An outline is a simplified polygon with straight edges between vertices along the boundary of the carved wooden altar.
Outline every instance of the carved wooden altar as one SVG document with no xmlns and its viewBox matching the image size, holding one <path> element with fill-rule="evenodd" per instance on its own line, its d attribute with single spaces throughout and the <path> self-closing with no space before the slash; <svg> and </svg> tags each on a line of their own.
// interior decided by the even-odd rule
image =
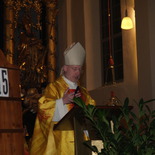
<svg viewBox="0 0 155 155">
<path fill-rule="evenodd" d="M 55 80 L 56 60 L 55 56 L 56 50 L 56 27 L 55 29 L 57 10 L 57 0 L 3 0 L 4 4 L 4 48 L 3 50 L 6 54 L 7 60 L 12 64 L 16 64 L 15 59 L 14 61 L 14 56 L 17 51 L 15 51 L 15 46 L 16 40 L 15 35 L 15 31 L 18 27 L 19 19 L 19 14 L 20 12 L 24 7 L 28 13 L 30 9 L 33 9 L 37 14 L 36 20 L 37 20 L 35 24 L 31 23 L 33 24 L 32 26 L 36 28 L 36 30 L 42 31 L 42 29 L 46 29 L 46 35 L 45 33 L 46 39 L 46 47 L 48 54 L 47 64 L 48 68 L 48 81 L 51 82 Z M 46 13 L 44 17 L 45 19 L 43 20 L 43 11 L 43 7 L 47 8 L 46 9 Z M 45 22 L 45 27 L 42 27 L 42 21 L 46 21 Z"/>
</svg>

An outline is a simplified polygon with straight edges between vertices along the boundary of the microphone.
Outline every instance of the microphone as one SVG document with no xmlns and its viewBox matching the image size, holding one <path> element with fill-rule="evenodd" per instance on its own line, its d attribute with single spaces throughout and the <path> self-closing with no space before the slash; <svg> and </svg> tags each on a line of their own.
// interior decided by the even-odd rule
<svg viewBox="0 0 155 155">
<path fill-rule="evenodd" d="M 79 86 L 77 86 L 76 90 L 75 90 L 74 95 L 74 97 L 79 90 Z"/>
</svg>

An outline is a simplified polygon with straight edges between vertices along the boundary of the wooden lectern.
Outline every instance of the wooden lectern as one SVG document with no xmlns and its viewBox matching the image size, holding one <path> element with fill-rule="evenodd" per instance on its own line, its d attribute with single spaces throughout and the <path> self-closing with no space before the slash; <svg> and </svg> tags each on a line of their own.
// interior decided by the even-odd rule
<svg viewBox="0 0 155 155">
<path fill-rule="evenodd" d="M 92 153 L 92 151 L 86 147 L 83 143 L 85 141 L 84 137 L 84 133 L 83 131 L 88 128 L 89 132 L 90 139 L 92 139 L 89 141 L 91 144 L 91 140 L 99 140 L 100 140 L 98 136 L 97 137 L 96 132 L 92 127 L 92 126 L 88 120 L 87 122 L 87 118 L 86 120 L 82 111 L 82 109 L 77 106 L 76 106 L 71 110 L 54 126 L 54 130 L 74 130 L 74 134 L 75 148 L 75 155 L 91 155 Z M 120 115 L 121 111 L 119 106 L 96 106 L 100 111 L 105 110 L 108 112 L 109 116 L 107 116 L 110 122 L 111 118 L 111 115 L 114 115 L 118 117 Z M 129 109 L 132 109 L 132 107 L 129 107 Z"/>
<path fill-rule="evenodd" d="M 15 66 L 7 62 L 7 61 L 2 51 L 0 49 L 0 155 L 23 155 L 24 153 L 24 137 L 22 121 L 22 112 L 20 94 L 20 73 L 19 68 Z"/>
<path fill-rule="evenodd" d="M 82 109 L 78 108 L 80 107 L 74 106 L 74 108 L 69 111 L 54 127 L 54 130 L 74 130 L 74 135 L 75 151 L 75 155 L 87 155 L 91 154 L 91 151 L 83 144 L 84 140 L 84 132 L 83 132 L 85 129 L 85 119 L 82 112 Z"/>
</svg>

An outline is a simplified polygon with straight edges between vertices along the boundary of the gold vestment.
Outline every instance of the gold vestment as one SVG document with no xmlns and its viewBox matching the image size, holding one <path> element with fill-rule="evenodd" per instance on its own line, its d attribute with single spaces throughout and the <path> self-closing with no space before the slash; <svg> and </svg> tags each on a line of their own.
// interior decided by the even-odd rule
<svg viewBox="0 0 155 155">
<path fill-rule="evenodd" d="M 53 131 L 53 129 L 55 122 L 51 121 L 54 115 L 55 110 L 56 100 L 62 98 L 65 92 L 69 86 L 67 84 L 63 79 L 61 75 L 55 82 L 49 84 L 46 88 L 42 97 L 40 98 L 39 103 L 39 108 L 38 113 L 36 119 L 33 136 L 32 139 L 30 151 L 30 155 L 74 155 L 74 131 Z M 84 88 L 80 86 L 80 91 L 83 97 L 84 102 L 87 104 L 91 104 L 95 105 L 95 101 L 90 97 L 88 91 Z"/>
</svg>

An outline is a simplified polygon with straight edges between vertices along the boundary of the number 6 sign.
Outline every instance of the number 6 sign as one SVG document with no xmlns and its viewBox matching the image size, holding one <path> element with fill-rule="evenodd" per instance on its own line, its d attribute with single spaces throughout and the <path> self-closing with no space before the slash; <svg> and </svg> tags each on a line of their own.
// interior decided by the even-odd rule
<svg viewBox="0 0 155 155">
<path fill-rule="evenodd" d="M 9 97 L 9 85 L 8 74 L 8 70 L 4 68 L 0 68 L 0 97 Z"/>
</svg>

